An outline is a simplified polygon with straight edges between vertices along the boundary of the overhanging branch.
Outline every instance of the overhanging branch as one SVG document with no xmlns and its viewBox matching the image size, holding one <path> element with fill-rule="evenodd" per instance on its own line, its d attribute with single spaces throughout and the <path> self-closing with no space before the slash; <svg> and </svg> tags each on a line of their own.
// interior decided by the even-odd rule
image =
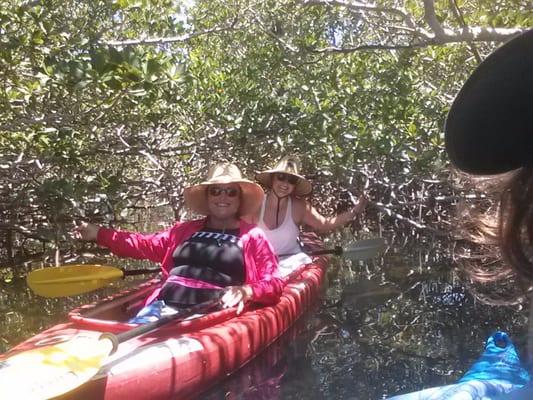
<svg viewBox="0 0 533 400">
<path fill-rule="evenodd" d="M 414 16 L 400 7 L 389 7 L 367 3 L 345 0 L 302 0 L 301 5 L 306 6 L 332 6 L 341 7 L 353 12 L 365 20 L 371 27 L 373 35 L 377 33 L 376 29 L 382 32 L 382 40 L 366 41 L 364 37 L 359 37 L 357 43 L 346 43 L 342 46 L 330 46 L 313 50 L 318 53 L 348 53 L 358 51 L 403 49 L 410 48 L 418 48 L 455 43 L 467 43 L 471 44 L 477 42 L 504 42 L 530 28 L 498 28 L 474 26 L 469 27 L 462 23 L 460 28 L 443 27 L 436 15 L 434 0 L 423 0 L 424 10 L 424 20 L 429 30 L 416 23 Z M 394 17 L 397 23 L 382 27 L 374 21 L 388 15 Z"/>
<path fill-rule="evenodd" d="M 233 30 L 236 22 L 236 18 L 229 26 L 225 26 L 211 29 L 186 35 L 167 37 L 135 39 L 123 40 L 115 40 L 103 41 L 102 43 L 106 45 L 113 46 L 121 46 L 144 45 L 154 46 L 159 45 L 171 43 L 184 43 L 188 42 L 193 39 L 198 37 L 203 36 L 210 34 L 223 32 Z"/>
<path fill-rule="evenodd" d="M 415 40 L 409 43 L 389 43 L 363 44 L 347 47 L 338 47 L 330 46 L 313 50 L 313 52 L 320 53 L 349 53 L 357 51 L 374 50 L 391 50 L 396 49 L 419 48 L 456 43 L 491 42 L 504 42 L 523 32 L 529 30 L 525 28 L 492 28 L 470 27 L 458 32 L 447 28 L 443 30 L 444 34 L 440 36 L 433 35 L 429 36 L 424 40 Z"/>
</svg>

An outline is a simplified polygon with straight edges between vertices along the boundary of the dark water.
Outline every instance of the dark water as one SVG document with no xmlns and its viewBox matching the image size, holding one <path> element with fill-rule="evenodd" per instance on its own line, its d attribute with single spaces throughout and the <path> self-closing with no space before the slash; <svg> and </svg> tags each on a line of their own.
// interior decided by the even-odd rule
<svg viewBox="0 0 533 400">
<path fill-rule="evenodd" d="M 452 244 L 427 238 L 414 241 L 387 238 L 391 246 L 383 257 L 367 262 L 336 261 L 331 264 L 324 293 L 314 309 L 304 317 L 282 338 L 252 362 L 201 397 L 208 400 L 225 399 L 381 399 L 391 395 L 455 382 L 481 352 L 486 338 L 496 330 L 508 331 L 519 350 L 524 349 L 527 326 L 527 310 L 517 306 L 487 306 L 477 301 L 454 272 L 450 249 Z M 134 285 L 135 281 L 129 280 L 94 294 L 63 299 L 44 300 L 33 295 L 25 286 L 23 280 L 0 284 L 0 351 L 4 350 L 45 327 L 62 320 L 69 309 L 115 291 L 117 286 Z"/>
<path fill-rule="evenodd" d="M 509 332 L 518 349 L 525 349 L 527 310 L 520 307 L 486 306 L 475 300 L 454 272 L 449 247 L 453 244 L 436 242 L 426 238 L 426 242 L 396 242 L 383 258 L 366 263 L 338 263 L 330 267 L 328 288 L 316 309 L 305 317 L 282 339 L 253 362 L 203 396 L 207 400 L 232 399 L 382 399 L 392 395 L 452 383 L 465 372 L 482 351 L 486 338 L 497 329 Z"/>
</svg>

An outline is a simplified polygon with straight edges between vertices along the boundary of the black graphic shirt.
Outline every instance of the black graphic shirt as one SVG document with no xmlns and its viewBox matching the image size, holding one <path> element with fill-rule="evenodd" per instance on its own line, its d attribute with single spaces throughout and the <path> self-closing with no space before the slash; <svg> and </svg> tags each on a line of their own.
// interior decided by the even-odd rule
<svg viewBox="0 0 533 400">
<path fill-rule="evenodd" d="M 172 275 L 201 281 L 221 287 L 244 284 L 245 278 L 244 259 L 242 245 L 239 235 L 239 229 L 225 230 L 205 229 L 196 233 L 176 248 L 173 254 L 174 266 L 170 273 Z M 166 282 L 162 289 L 159 298 L 164 300 L 168 305 L 183 306 L 203 302 L 219 296 L 221 289 L 190 288 L 173 282 Z"/>
</svg>

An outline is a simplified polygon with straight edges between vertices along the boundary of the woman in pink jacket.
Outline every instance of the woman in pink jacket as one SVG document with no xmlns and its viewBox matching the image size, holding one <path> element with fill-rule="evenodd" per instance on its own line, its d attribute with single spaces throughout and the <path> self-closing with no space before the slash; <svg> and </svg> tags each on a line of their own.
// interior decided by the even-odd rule
<svg viewBox="0 0 533 400">
<path fill-rule="evenodd" d="M 177 223 L 169 229 L 155 234 L 144 234 L 114 230 L 87 223 L 81 224 L 75 231 L 75 237 L 88 241 L 95 241 L 119 256 L 150 260 L 161 264 L 165 282 L 159 289 L 150 295 L 145 304 L 150 306 L 140 311 L 134 322 L 147 322 L 178 309 L 220 297 L 223 307 L 238 307 L 239 313 L 246 303 L 251 301 L 263 304 L 274 304 L 282 294 L 283 282 L 279 276 L 277 259 L 270 244 L 261 229 L 240 219 L 240 216 L 256 212 L 260 206 L 264 193 L 260 186 L 243 178 L 239 169 L 234 164 L 222 163 L 211 168 L 206 181 L 186 188 L 184 192 L 185 203 L 192 211 L 207 216 L 202 219 Z"/>
</svg>

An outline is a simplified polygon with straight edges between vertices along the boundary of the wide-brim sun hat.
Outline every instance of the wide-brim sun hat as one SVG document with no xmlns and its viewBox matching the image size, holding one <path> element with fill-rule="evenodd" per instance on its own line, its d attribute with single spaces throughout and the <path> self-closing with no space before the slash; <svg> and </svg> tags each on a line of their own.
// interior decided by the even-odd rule
<svg viewBox="0 0 533 400">
<path fill-rule="evenodd" d="M 209 213 L 207 198 L 207 188 L 212 185 L 234 183 L 239 185 L 241 190 L 239 213 L 241 215 L 253 215 L 259 210 L 264 196 L 264 192 L 260 185 L 249 180 L 243 178 L 240 170 L 236 165 L 229 163 L 218 163 L 209 169 L 208 175 L 206 180 L 198 184 L 190 186 L 184 189 L 184 201 L 186 206 L 191 210 L 199 214 L 208 215 Z"/>
<path fill-rule="evenodd" d="M 282 173 L 296 177 L 298 179 L 293 192 L 296 196 L 304 196 L 309 194 L 312 190 L 312 183 L 299 173 L 301 166 L 299 158 L 293 155 L 289 155 L 283 157 L 273 168 L 260 172 L 255 176 L 256 180 L 266 187 L 271 189 L 272 183 L 272 175 L 278 173 Z"/>
<path fill-rule="evenodd" d="M 533 30 L 529 30 L 512 39 L 490 54 L 476 69 L 468 79 L 453 102 L 445 123 L 445 139 L 446 149 L 453 164 L 461 170 L 469 173 L 483 175 L 497 174 L 533 164 Z"/>
</svg>

